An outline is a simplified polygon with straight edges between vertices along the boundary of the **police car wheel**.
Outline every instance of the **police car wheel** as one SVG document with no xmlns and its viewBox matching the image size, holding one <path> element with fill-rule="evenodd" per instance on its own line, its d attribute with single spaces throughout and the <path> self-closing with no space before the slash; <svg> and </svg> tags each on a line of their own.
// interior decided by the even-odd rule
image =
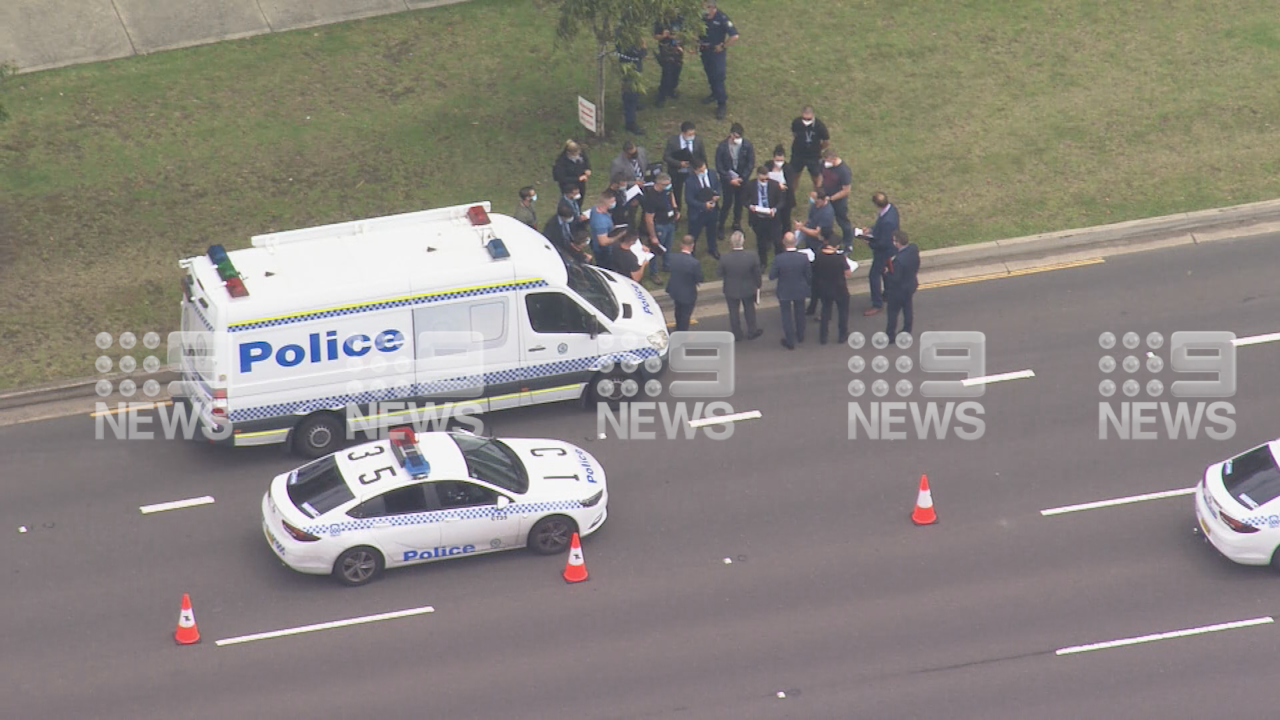
<svg viewBox="0 0 1280 720">
<path fill-rule="evenodd" d="M 339 556 L 335 563 L 333 572 L 335 577 L 344 584 L 350 586 L 359 586 L 372 581 L 379 575 L 383 568 L 383 560 L 381 554 L 376 550 L 369 547 L 361 546 L 348 549 Z"/>
<path fill-rule="evenodd" d="M 337 450 L 343 434 L 341 422 L 333 415 L 326 413 L 322 413 L 307 417 L 294 431 L 294 438 L 293 443 L 295 451 L 304 457 L 317 458 Z"/>
<path fill-rule="evenodd" d="M 549 555 L 561 553 L 567 550 L 570 544 L 573 533 L 577 531 L 577 527 L 573 520 L 565 516 L 550 516 L 538 521 L 531 530 L 528 537 L 528 546 L 536 553 L 542 555 Z"/>
<path fill-rule="evenodd" d="M 1276 572 L 1280 572 L 1280 546 L 1278 546 L 1273 552 L 1270 563 L 1270 567 Z"/>
</svg>

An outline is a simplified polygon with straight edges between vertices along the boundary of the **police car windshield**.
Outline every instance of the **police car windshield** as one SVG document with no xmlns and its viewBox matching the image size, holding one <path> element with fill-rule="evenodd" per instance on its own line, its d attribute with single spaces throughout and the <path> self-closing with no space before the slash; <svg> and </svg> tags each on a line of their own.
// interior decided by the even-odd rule
<svg viewBox="0 0 1280 720">
<path fill-rule="evenodd" d="M 290 475 L 287 485 L 287 494 L 295 506 L 312 518 L 328 512 L 354 498 L 339 470 L 333 456 L 327 456 L 300 468 Z"/>
<path fill-rule="evenodd" d="M 1264 445 L 1227 462 L 1223 469 L 1223 480 L 1225 488 L 1229 493 L 1245 506 L 1254 509 L 1280 496 L 1280 471 L 1269 447 Z"/>
<path fill-rule="evenodd" d="M 597 269 L 566 259 L 566 268 L 568 272 L 568 286 L 586 300 L 610 320 L 618 319 L 619 308 L 613 294 L 610 290 L 607 282 Z"/>
<path fill-rule="evenodd" d="M 452 434 L 453 439 L 463 453 L 470 476 L 515 493 L 524 494 L 528 489 L 528 476 L 524 465 L 506 445 L 497 440 L 463 434 Z"/>
</svg>

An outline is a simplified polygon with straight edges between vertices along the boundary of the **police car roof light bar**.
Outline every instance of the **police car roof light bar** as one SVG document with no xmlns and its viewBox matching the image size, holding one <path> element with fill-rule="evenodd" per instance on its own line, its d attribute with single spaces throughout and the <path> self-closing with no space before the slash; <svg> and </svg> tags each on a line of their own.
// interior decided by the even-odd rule
<svg viewBox="0 0 1280 720">
<path fill-rule="evenodd" d="M 238 276 L 233 276 L 226 279 L 225 284 L 229 293 L 232 298 L 239 298 L 248 297 L 249 294 L 243 283 L 242 279 Z"/>
<path fill-rule="evenodd" d="M 510 257 L 510 253 L 505 244 L 500 238 L 493 238 L 485 245 L 492 259 L 504 259 Z"/>
<path fill-rule="evenodd" d="M 430 466 L 418 449 L 414 430 L 410 427 L 394 427 L 389 432 L 390 440 L 394 453 L 404 469 L 415 477 L 423 477 L 429 474 Z"/>
<path fill-rule="evenodd" d="M 472 226 L 486 226 L 490 224 L 490 220 L 484 207 L 480 205 L 473 205 L 466 211 L 466 215 Z"/>
</svg>

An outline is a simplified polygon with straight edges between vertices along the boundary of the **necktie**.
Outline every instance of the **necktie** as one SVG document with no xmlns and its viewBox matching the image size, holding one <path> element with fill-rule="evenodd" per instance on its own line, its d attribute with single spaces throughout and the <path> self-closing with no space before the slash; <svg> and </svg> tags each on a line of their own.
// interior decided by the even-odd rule
<svg viewBox="0 0 1280 720">
<path fill-rule="evenodd" d="M 703 188 L 708 188 L 709 186 L 708 178 L 706 174 L 701 174 L 700 178 Z"/>
<path fill-rule="evenodd" d="M 759 198 L 758 206 L 767 208 L 766 185 L 762 184 L 758 184 Z"/>
</svg>

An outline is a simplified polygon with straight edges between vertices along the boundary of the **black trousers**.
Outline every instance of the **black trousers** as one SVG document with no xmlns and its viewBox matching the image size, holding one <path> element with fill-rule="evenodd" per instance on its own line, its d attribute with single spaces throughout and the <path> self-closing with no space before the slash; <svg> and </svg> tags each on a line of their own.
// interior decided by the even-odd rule
<svg viewBox="0 0 1280 720">
<path fill-rule="evenodd" d="M 678 212 L 681 208 L 681 203 L 684 196 L 684 187 L 688 177 L 688 173 L 682 173 L 677 169 L 668 168 L 668 172 L 672 179 L 672 191 L 675 201 L 675 207 Z"/>
<path fill-rule="evenodd" d="M 686 304 L 678 302 L 674 304 L 674 311 L 676 324 L 675 331 L 688 331 L 690 326 L 690 321 L 696 302 Z"/>
<path fill-rule="evenodd" d="M 740 228 L 741 219 L 744 207 L 741 198 L 741 186 L 735 186 L 724 184 L 724 190 L 725 194 L 722 200 L 718 226 L 719 235 L 723 236 L 724 227 L 731 208 L 733 212 L 733 228 Z"/>
<path fill-rule="evenodd" d="M 848 335 L 849 315 L 849 295 L 845 294 L 832 297 L 821 297 L 821 312 L 819 322 L 819 343 L 826 343 L 828 339 L 828 330 L 832 314 L 832 307 L 835 306 L 837 313 L 837 341 L 843 343 Z"/>
<path fill-rule="evenodd" d="M 768 219 L 756 218 L 752 225 L 756 237 L 757 253 L 762 269 L 768 268 L 768 254 L 771 249 L 775 257 L 781 251 L 780 244 L 781 239 L 780 226 L 775 218 Z"/>
<path fill-rule="evenodd" d="M 656 100 L 661 101 L 669 97 L 675 97 L 683 67 L 682 63 L 660 63 L 661 71 L 661 77 Z"/>
<path fill-rule="evenodd" d="M 745 316 L 747 332 L 754 333 L 757 329 L 757 322 L 754 296 L 745 298 L 726 298 L 728 306 L 730 328 L 736 339 L 741 340 L 746 337 L 742 331 L 740 316 L 740 305 L 741 307 L 741 315 Z"/>
<path fill-rule="evenodd" d="M 892 343 L 896 335 L 899 312 L 903 314 L 903 323 L 902 332 L 911 335 L 913 324 L 913 299 L 914 291 L 905 293 L 893 292 L 886 297 L 887 303 L 887 322 L 886 333 Z"/>
</svg>

